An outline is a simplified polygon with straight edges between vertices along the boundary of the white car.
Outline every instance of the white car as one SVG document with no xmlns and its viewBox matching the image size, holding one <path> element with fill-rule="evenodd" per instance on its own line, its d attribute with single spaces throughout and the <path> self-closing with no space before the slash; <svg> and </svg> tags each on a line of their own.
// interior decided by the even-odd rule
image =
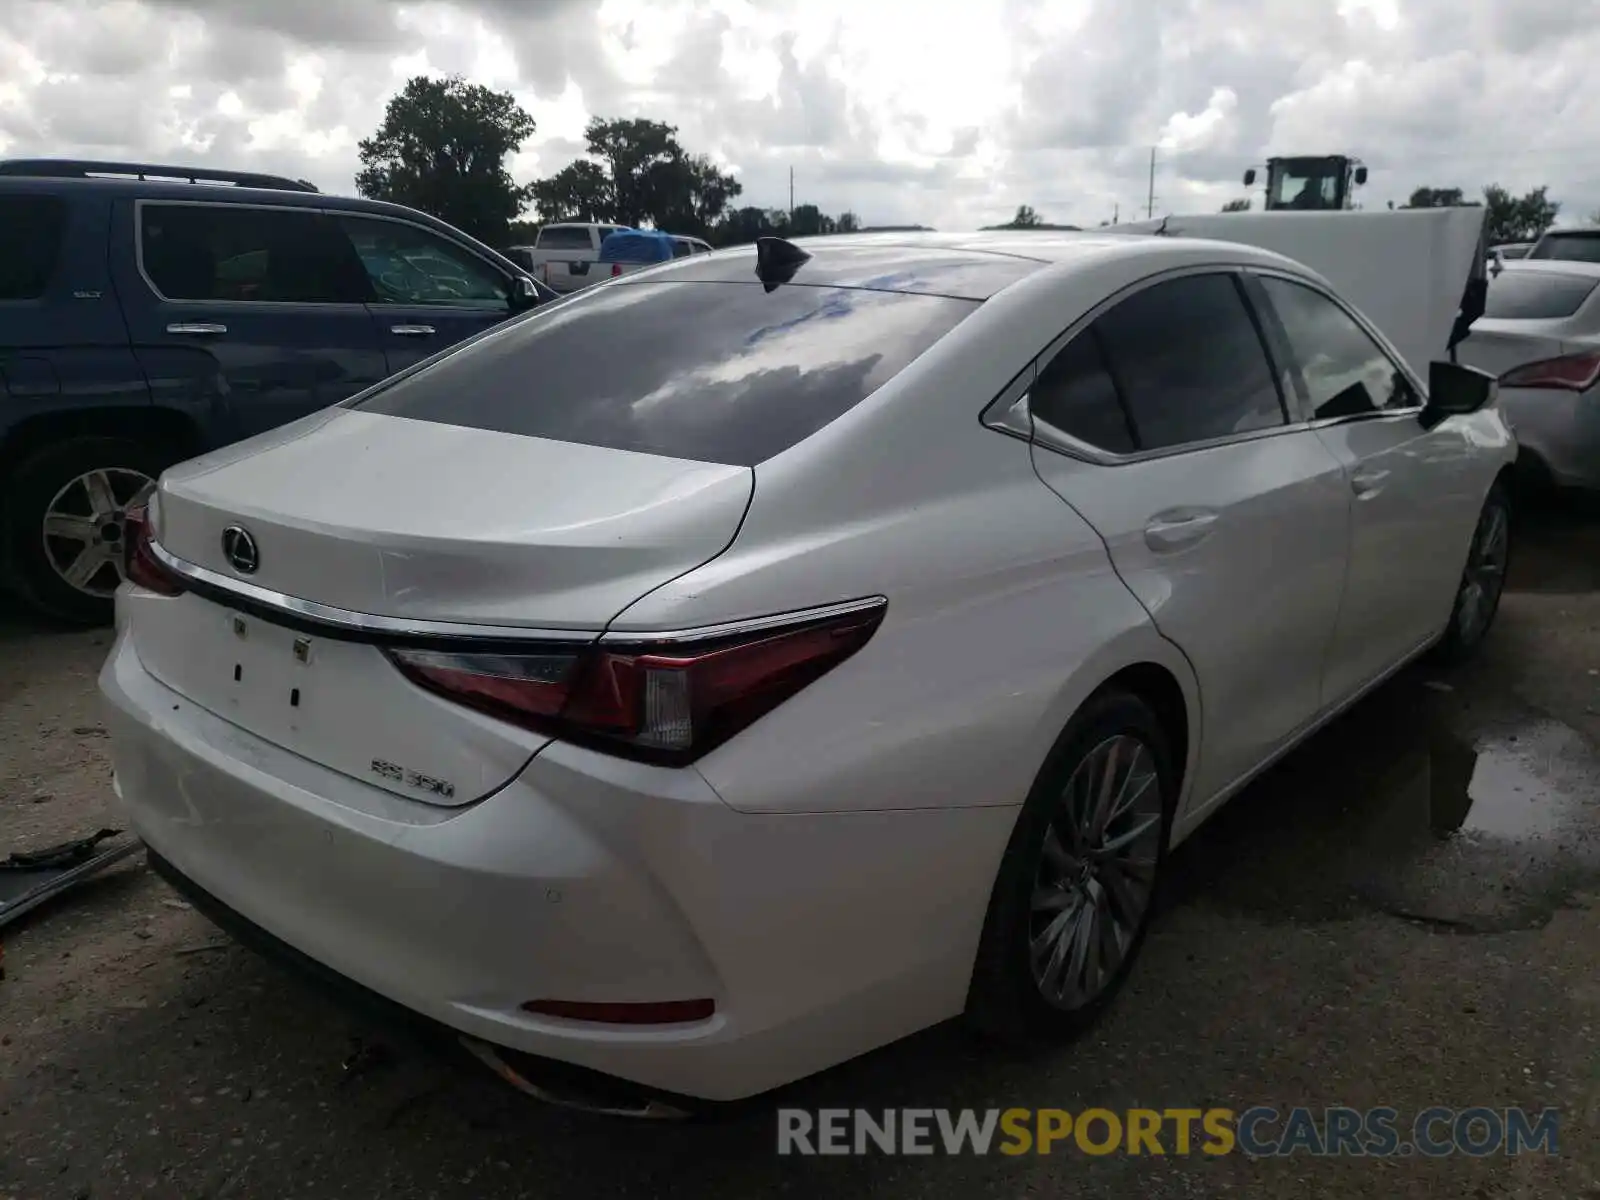
<svg viewBox="0 0 1600 1200">
<path fill-rule="evenodd" d="M 1429 647 L 1471 651 L 1494 619 L 1509 545 L 1503 476 L 1516 452 L 1484 374 L 1438 363 L 1430 392 L 1392 343 L 1305 265 L 1241 243 L 1115 234 L 773 240 L 680 261 L 534 312 L 312 418 L 170 470 L 133 531 L 117 641 L 104 669 L 119 793 L 157 868 L 206 910 L 455 1034 L 505 1078 L 548 1096 L 599 1106 L 588 1090 L 540 1083 L 551 1060 L 626 1082 L 666 1106 L 749 1097 L 964 1012 L 991 1033 L 1026 1038 L 1078 1031 L 1106 1006 L 1137 956 L 1168 851 L 1256 773 Z M 1439 310 L 1452 315 L 1474 243 Z"/>
</svg>

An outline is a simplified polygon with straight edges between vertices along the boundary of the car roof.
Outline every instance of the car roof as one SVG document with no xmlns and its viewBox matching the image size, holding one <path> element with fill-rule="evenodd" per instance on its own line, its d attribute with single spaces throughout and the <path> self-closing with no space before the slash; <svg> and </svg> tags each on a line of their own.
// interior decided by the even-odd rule
<svg viewBox="0 0 1600 1200">
<path fill-rule="evenodd" d="M 1180 247 L 1211 247 L 1219 263 L 1269 265 L 1315 275 L 1281 255 L 1239 243 L 1139 234 L 1051 232 L 1032 233 L 999 232 L 846 234 L 793 239 L 791 243 L 811 256 L 796 269 L 788 282 L 818 286 L 851 287 L 984 301 L 1014 283 L 1051 267 L 1108 263 L 1112 259 L 1149 259 L 1154 271 Z M 627 278 L 632 282 L 743 282 L 752 278 L 757 250 L 748 244 L 667 263 Z"/>
</svg>

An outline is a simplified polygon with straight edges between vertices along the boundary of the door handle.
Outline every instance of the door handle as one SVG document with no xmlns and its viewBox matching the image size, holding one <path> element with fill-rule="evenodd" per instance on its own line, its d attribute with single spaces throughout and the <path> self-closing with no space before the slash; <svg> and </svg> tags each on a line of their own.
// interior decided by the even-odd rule
<svg viewBox="0 0 1600 1200">
<path fill-rule="evenodd" d="M 1218 519 L 1218 514 L 1208 510 L 1178 510 L 1172 512 L 1160 514 L 1150 520 L 1144 531 L 1145 540 L 1150 549 L 1160 551 L 1177 549 L 1196 544 L 1210 534 Z"/>
<path fill-rule="evenodd" d="M 221 335 L 227 333 L 227 326 L 222 324 L 208 323 L 173 323 L 166 326 L 166 333 L 176 335 L 191 335 L 204 336 Z"/>
<path fill-rule="evenodd" d="M 1390 474 L 1389 470 L 1370 470 L 1357 473 L 1351 476 L 1351 486 L 1357 496 L 1367 496 L 1372 495 L 1379 491 Z"/>
<path fill-rule="evenodd" d="M 391 333 L 403 336 L 427 336 L 435 334 L 436 330 L 433 326 L 417 324 L 398 324 L 391 327 Z"/>
</svg>

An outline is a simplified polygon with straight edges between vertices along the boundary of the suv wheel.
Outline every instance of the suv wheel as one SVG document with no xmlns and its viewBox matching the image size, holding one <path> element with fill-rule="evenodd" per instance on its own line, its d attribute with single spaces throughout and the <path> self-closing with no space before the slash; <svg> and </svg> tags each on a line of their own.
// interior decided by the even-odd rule
<svg viewBox="0 0 1600 1200">
<path fill-rule="evenodd" d="M 16 467 L 0 505 L 0 550 L 12 581 L 25 603 L 42 615 L 83 625 L 104 625 L 112 620 L 115 592 L 122 578 L 123 515 L 175 458 L 158 446 L 128 437 L 74 437 L 36 450 Z"/>
</svg>

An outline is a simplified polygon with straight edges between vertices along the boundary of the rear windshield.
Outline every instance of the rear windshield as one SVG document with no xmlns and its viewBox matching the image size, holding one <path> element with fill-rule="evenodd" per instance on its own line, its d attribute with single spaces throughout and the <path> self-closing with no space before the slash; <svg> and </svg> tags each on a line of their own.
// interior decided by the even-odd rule
<svg viewBox="0 0 1600 1200">
<path fill-rule="evenodd" d="M 357 405 L 363 411 L 698 461 L 752 467 L 810 436 L 865 399 L 978 308 L 973 301 L 872 290 L 788 285 L 767 293 L 759 283 L 618 282 L 507 326 L 372 394 Z"/>
<path fill-rule="evenodd" d="M 1490 279 L 1484 316 L 1490 318 L 1531 319 L 1555 319 L 1573 315 L 1600 281 L 1582 276 L 1517 270 L 1508 270 Z"/>
<path fill-rule="evenodd" d="M 1571 233 L 1554 233 L 1545 235 L 1526 256 L 1531 259 L 1546 259 L 1600 263 L 1600 232 L 1575 232 Z"/>
<path fill-rule="evenodd" d="M 589 228 L 580 226 L 567 226 L 565 227 L 549 227 L 540 231 L 537 242 L 537 248 L 562 250 L 577 249 L 590 249 L 593 245 Z"/>
</svg>

